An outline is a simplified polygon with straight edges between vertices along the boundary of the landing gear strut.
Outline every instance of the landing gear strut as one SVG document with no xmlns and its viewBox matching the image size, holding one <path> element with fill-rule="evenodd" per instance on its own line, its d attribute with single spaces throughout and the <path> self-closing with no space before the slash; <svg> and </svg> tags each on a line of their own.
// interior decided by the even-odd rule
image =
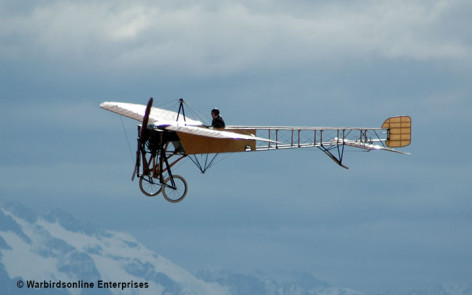
<svg viewBox="0 0 472 295">
<path fill-rule="evenodd" d="M 173 151 L 169 151 L 169 146 L 179 146 L 178 142 L 179 140 L 175 132 L 158 129 L 152 129 L 148 128 L 148 121 L 152 103 L 152 97 L 148 103 L 143 121 L 142 126 L 138 126 L 138 147 L 136 157 L 136 163 L 132 179 L 137 175 L 139 178 L 139 187 L 142 193 L 149 197 L 154 197 L 158 195 L 162 192 L 165 199 L 170 202 L 175 203 L 179 202 L 184 199 L 188 191 L 187 183 L 182 176 L 172 174 L 171 167 L 187 156 L 183 153 L 179 152 L 177 148 Z M 171 162 L 168 161 L 172 158 Z"/>
</svg>

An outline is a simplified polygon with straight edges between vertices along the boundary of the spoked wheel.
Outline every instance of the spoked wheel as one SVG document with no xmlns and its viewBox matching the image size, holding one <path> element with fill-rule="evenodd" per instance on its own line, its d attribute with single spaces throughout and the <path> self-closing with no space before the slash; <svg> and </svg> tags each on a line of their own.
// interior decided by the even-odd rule
<svg viewBox="0 0 472 295">
<path fill-rule="evenodd" d="M 163 188 L 162 190 L 164 198 L 168 201 L 172 203 L 176 203 L 181 201 L 182 200 L 183 200 L 187 193 L 187 185 L 186 180 L 182 177 L 178 175 L 174 175 L 173 178 L 173 184 L 170 177 L 167 178 L 162 186 Z"/>
<path fill-rule="evenodd" d="M 162 189 L 162 185 L 158 179 L 147 176 L 142 175 L 140 178 L 139 183 L 140 190 L 141 190 L 143 194 L 149 197 L 154 197 L 158 195 L 160 193 Z"/>
</svg>

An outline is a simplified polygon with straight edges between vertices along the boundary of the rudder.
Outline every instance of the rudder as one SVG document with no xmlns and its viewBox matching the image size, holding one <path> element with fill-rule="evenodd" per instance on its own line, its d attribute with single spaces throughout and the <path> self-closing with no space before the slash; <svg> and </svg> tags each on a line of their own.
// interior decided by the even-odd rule
<svg viewBox="0 0 472 295">
<path fill-rule="evenodd" d="M 386 144 L 389 147 L 398 147 L 396 148 L 408 146 L 411 142 L 411 118 L 408 116 L 397 116 L 395 117 L 391 117 L 384 121 L 382 128 L 388 130 Z"/>
</svg>

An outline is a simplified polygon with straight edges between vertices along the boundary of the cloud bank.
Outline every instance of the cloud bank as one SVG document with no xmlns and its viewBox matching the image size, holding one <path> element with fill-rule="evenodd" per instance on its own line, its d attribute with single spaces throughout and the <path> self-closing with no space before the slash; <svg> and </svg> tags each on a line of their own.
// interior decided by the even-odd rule
<svg viewBox="0 0 472 295">
<path fill-rule="evenodd" d="M 16 60 L 27 60 L 39 55 L 46 56 L 52 62 L 74 63 L 79 69 L 83 63 L 94 64 L 99 68 L 109 71 L 142 68 L 158 71 L 169 71 L 181 75 L 229 75 L 250 70 L 267 71 L 324 63 L 337 64 L 353 59 L 379 58 L 383 59 L 442 60 L 461 62 L 471 60 L 471 49 L 469 41 L 471 32 L 466 32 L 461 14 L 472 5 L 464 1 L 343 1 L 306 3 L 302 1 L 287 3 L 280 1 L 197 1 L 142 1 L 120 1 L 43 1 L 25 4 L 8 1 L 2 5 L 0 27 L 0 53 L 4 58 Z"/>
</svg>

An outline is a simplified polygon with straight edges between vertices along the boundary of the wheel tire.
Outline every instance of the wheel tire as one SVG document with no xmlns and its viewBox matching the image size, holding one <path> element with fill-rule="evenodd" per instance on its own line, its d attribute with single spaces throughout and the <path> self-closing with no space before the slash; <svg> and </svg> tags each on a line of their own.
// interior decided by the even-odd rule
<svg viewBox="0 0 472 295">
<path fill-rule="evenodd" d="M 164 198 L 168 201 L 172 203 L 177 203 L 183 200 L 185 197 L 188 191 L 187 182 L 182 176 L 176 175 L 173 176 L 176 188 L 169 187 L 168 182 L 170 182 L 170 177 L 167 178 L 164 183 L 162 191 Z"/>
<path fill-rule="evenodd" d="M 139 187 L 142 193 L 147 196 L 150 197 L 154 197 L 158 195 L 162 190 L 162 185 L 158 180 L 153 178 L 149 176 L 141 176 L 139 182 Z M 148 179 L 143 179 L 146 177 Z"/>
</svg>

